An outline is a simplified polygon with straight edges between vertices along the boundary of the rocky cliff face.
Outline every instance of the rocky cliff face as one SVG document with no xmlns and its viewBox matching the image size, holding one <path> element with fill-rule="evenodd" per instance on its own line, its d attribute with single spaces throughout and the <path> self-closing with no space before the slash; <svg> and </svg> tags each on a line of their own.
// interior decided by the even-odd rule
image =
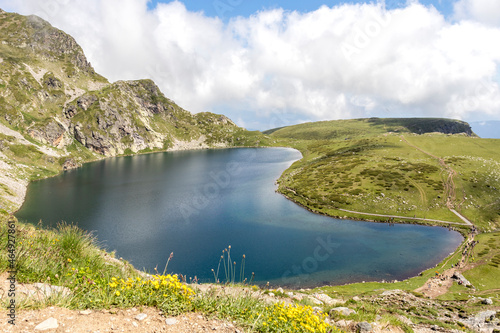
<svg viewBox="0 0 500 333">
<path fill-rule="evenodd" d="M 21 42 L 34 53 L 51 61 L 56 61 L 62 57 L 66 57 L 72 65 L 85 72 L 91 73 L 95 73 L 93 68 L 86 58 L 81 48 L 72 37 L 63 32 L 53 27 L 47 22 L 36 16 L 29 16 L 26 21 L 24 34 L 25 40 L 21 38 Z"/>
<path fill-rule="evenodd" d="M 96 73 L 86 58 L 81 48 L 71 36 L 53 27 L 47 22 L 35 16 L 28 17 L 2 12 L 0 16 L 0 50 L 2 55 L 0 66 L 2 73 L 0 101 L 3 121 L 40 143 L 64 150 L 75 143 L 80 144 L 94 152 L 107 156 L 150 150 L 172 148 L 177 141 L 200 141 L 202 147 L 235 145 L 234 135 L 243 131 L 226 117 L 207 113 L 197 116 L 183 109 L 167 98 L 151 80 L 121 81 L 110 84 Z"/>
<path fill-rule="evenodd" d="M 66 105 L 63 110 L 62 128 L 80 143 L 91 150 L 107 156 L 122 154 L 128 150 L 135 153 L 143 150 L 166 149 L 173 147 L 174 142 L 181 140 L 188 141 L 197 140 L 202 136 L 206 136 L 223 127 L 228 132 L 226 137 L 221 138 L 223 145 L 228 144 L 227 140 L 231 134 L 239 129 L 235 124 L 223 116 L 208 114 L 208 119 L 212 119 L 210 126 L 202 127 L 198 125 L 197 117 L 186 111 L 164 96 L 152 80 L 140 80 L 138 81 L 116 82 L 97 92 L 88 92 Z M 54 133 L 50 139 L 62 134 L 52 125 Z M 228 120 L 222 121 L 216 121 L 221 118 Z"/>
</svg>

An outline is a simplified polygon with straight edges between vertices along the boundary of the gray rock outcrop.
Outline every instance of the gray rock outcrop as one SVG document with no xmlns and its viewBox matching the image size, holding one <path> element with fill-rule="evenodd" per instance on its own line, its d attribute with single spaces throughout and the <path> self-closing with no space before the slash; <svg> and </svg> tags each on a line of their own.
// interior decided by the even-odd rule
<svg viewBox="0 0 500 333">
<path fill-rule="evenodd" d="M 372 332 L 373 330 L 372 326 L 370 323 L 366 322 L 361 322 L 356 325 L 356 332 L 359 333 L 365 333 Z"/>
<path fill-rule="evenodd" d="M 330 310 L 329 315 L 332 317 L 339 314 L 344 316 L 348 316 L 352 314 L 356 314 L 356 311 L 348 308 L 346 307 L 337 307 Z"/>
<path fill-rule="evenodd" d="M 487 310 L 489 311 L 484 311 L 479 313 L 472 317 L 467 318 L 462 322 L 475 331 L 480 332 L 491 333 L 496 330 L 500 330 L 500 320 L 496 316 L 497 311 L 491 310 Z"/>
<path fill-rule="evenodd" d="M 459 284 L 466 286 L 472 285 L 461 273 L 457 272 L 455 272 L 452 277 L 452 278 L 457 280 Z"/>
</svg>

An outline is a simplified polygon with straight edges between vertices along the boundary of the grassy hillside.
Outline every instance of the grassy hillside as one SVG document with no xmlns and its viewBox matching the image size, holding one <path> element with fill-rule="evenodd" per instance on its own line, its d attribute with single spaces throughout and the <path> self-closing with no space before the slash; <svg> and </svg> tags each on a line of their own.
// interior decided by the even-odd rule
<svg viewBox="0 0 500 333">
<path fill-rule="evenodd" d="M 466 330 L 471 324 L 471 319 L 478 312 L 497 308 L 499 284 L 498 279 L 500 260 L 500 145 L 498 140 L 476 138 L 467 124 L 453 120 L 433 119 L 357 119 L 303 124 L 267 131 L 270 136 L 283 144 L 298 148 L 305 156 L 286 170 L 279 180 L 279 192 L 313 211 L 333 216 L 381 221 L 450 225 L 467 235 L 471 227 L 451 210 L 456 210 L 482 231 L 479 235 L 469 234 L 466 242 L 440 264 L 408 280 L 389 284 L 373 283 L 361 283 L 316 289 L 331 295 L 350 299 L 346 304 L 356 310 L 356 314 L 337 316 L 336 320 L 371 321 L 385 317 L 406 332 L 413 332 L 416 325 L 423 325 L 439 331 Z M 449 279 L 454 272 L 461 272 L 472 284 L 467 287 Z M 499 315 L 476 322 L 494 329 Z M 486 306 L 485 298 L 491 298 L 494 306 Z M 430 220 L 439 220 L 451 222 L 445 223 Z M 377 216 L 373 214 L 394 216 Z"/>
<path fill-rule="evenodd" d="M 448 221 L 456 223 L 464 222 L 449 209 L 455 209 L 483 230 L 494 230 L 500 227 L 500 200 L 498 192 L 500 188 L 500 146 L 496 140 L 479 139 L 466 134 L 470 128 L 464 123 L 451 120 L 421 119 L 361 119 L 311 123 L 278 129 L 269 135 L 297 148 L 305 157 L 291 166 L 279 180 L 279 191 L 299 203 L 315 211 L 334 216 L 345 216 L 386 221 L 386 217 L 365 216 L 341 210 Z M 465 133 L 452 135 L 440 133 L 440 129 L 446 132 L 453 129 Z M 415 132 L 430 132 L 420 135 Z"/>
<path fill-rule="evenodd" d="M 308 123 L 268 130 L 263 132 L 265 134 L 272 134 L 277 138 L 286 138 L 300 140 L 326 140 L 345 139 L 365 137 L 371 137 L 391 132 L 404 134 L 409 133 L 422 134 L 436 132 L 447 134 L 453 134 L 464 133 L 468 135 L 473 135 L 471 128 L 467 123 L 460 121 L 448 119 L 434 118 L 369 118 L 365 119 L 358 119 L 327 121 Z"/>
</svg>

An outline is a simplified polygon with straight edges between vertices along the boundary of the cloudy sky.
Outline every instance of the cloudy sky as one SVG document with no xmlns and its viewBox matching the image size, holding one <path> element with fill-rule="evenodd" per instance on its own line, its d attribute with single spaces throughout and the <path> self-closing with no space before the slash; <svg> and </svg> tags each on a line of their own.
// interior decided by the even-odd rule
<svg viewBox="0 0 500 333">
<path fill-rule="evenodd" d="M 97 71 L 112 81 L 147 78 L 153 79 L 167 96 L 191 112 L 209 111 L 226 114 L 239 125 L 251 129 L 267 129 L 307 121 L 369 117 L 406 117 L 422 116 L 459 118 L 467 121 L 500 119 L 500 0 L 437 0 L 333 1 L 197 0 L 173 1 L 161 0 L 0 0 L 0 8 L 24 14 L 36 14 L 75 37 Z"/>
</svg>

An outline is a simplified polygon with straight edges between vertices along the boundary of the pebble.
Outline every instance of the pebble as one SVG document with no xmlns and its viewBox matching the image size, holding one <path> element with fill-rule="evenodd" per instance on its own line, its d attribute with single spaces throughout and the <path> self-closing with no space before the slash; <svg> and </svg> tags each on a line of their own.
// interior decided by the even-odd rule
<svg viewBox="0 0 500 333">
<path fill-rule="evenodd" d="M 165 321 L 166 325 L 170 325 L 168 326 L 174 325 L 178 323 L 177 319 L 173 318 L 167 318 Z"/>
<path fill-rule="evenodd" d="M 90 315 L 92 312 L 92 310 L 86 310 L 78 312 L 82 315 Z"/>
<path fill-rule="evenodd" d="M 57 320 L 55 318 L 51 317 L 36 326 L 36 327 L 33 329 L 42 331 L 50 329 L 55 329 L 59 327 Z"/>
<path fill-rule="evenodd" d="M 141 321 L 147 318 L 147 314 L 143 313 L 140 314 L 135 317 L 136 320 Z"/>
</svg>

